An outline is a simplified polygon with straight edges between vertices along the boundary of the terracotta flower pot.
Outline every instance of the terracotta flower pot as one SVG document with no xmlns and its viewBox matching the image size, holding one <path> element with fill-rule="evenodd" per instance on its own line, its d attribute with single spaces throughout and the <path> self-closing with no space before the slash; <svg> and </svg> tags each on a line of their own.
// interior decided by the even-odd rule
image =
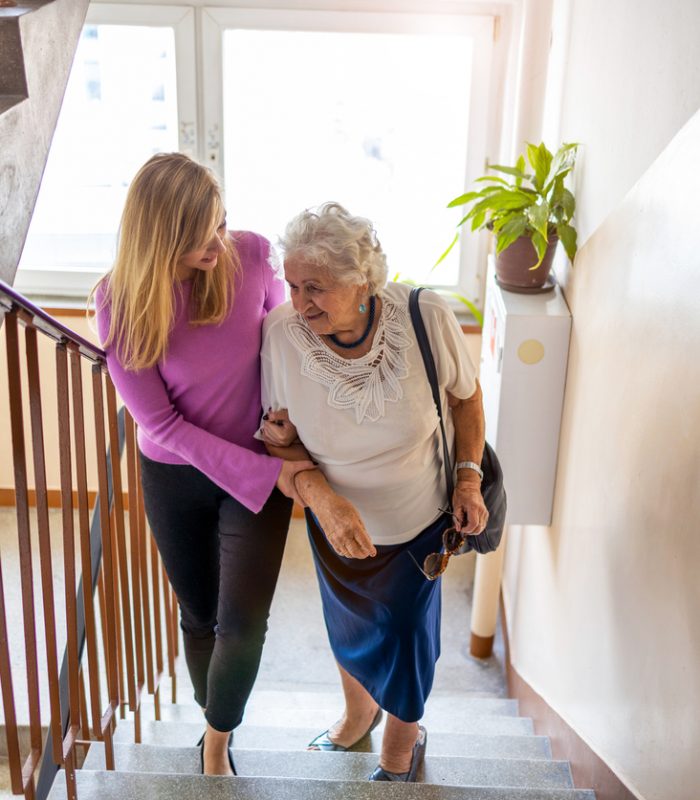
<svg viewBox="0 0 700 800">
<path fill-rule="evenodd" d="M 537 261 L 537 254 L 530 236 L 522 236 L 514 242 L 496 257 L 496 273 L 499 285 L 506 290 L 511 286 L 514 291 L 523 290 L 534 290 L 543 286 L 549 274 L 558 240 L 556 233 L 552 233 L 549 238 L 547 250 L 540 266 L 535 270 L 530 269 Z"/>
</svg>

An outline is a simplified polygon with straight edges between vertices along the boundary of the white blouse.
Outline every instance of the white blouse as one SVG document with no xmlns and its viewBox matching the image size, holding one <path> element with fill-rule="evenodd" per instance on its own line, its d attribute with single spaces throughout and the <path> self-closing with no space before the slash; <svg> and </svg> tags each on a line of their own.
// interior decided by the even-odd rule
<svg viewBox="0 0 700 800">
<path fill-rule="evenodd" d="M 437 518 L 446 504 L 439 422 L 408 309 L 409 286 L 391 282 L 382 293 L 383 304 L 371 350 L 359 359 L 348 359 L 335 353 L 311 330 L 289 302 L 275 308 L 264 320 L 262 356 L 262 407 L 286 410 L 310 456 L 318 462 L 332 488 L 355 505 L 375 545 L 394 545 L 410 540 Z M 445 390 L 461 400 L 470 397 L 476 389 L 475 373 L 459 323 L 443 298 L 428 290 L 421 292 L 420 306 L 436 364 L 449 443 L 454 441 L 454 428 L 446 403 Z"/>
</svg>

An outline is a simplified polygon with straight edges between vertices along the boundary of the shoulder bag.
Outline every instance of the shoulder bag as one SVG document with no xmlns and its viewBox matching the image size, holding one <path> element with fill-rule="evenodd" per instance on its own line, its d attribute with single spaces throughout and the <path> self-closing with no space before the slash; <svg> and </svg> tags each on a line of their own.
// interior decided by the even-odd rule
<svg viewBox="0 0 700 800">
<path fill-rule="evenodd" d="M 462 554 L 473 550 L 483 555 L 496 550 L 501 540 L 505 523 L 507 500 L 503 482 L 503 475 L 500 463 L 494 450 L 485 442 L 481 466 L 483 477 L 481 484 L 481 493 L 489 514 L 489 518 L 485 530 L 477 535 L 469 535 L 458 552 Z M 430 344 L 420 310 L 419 297 L 423 287 L 416 287 L 411 290 L 409 301 L 409 310 L 439 419 L 442 438 L 448 508 L 452 509 L 452 500 L 454 489 L 453 469 L 446 435 L 436 368 Z"/>
</svg>

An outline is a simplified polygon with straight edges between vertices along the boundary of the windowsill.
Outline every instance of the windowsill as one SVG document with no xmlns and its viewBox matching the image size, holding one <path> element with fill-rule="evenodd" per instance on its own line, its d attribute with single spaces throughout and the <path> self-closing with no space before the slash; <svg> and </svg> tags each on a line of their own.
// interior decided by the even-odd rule
<svg viewBox="0 0 700 800">
<path fill-rule="evenodd" d="M 68 296 L 57 293 L 44 292 L 40 293 L 28 292 L 23 291 L 21 286 L 14 287 L 23 294 L 29 300 L 40 307 L 53 316 L 82 316 L 86 313 L 87 299 L 87 293 L 80 296 Z M 466 311 L 462 312 L 463 304 L 457 304 L 462 308 L 452 307 L 464 334 L 474 334 L 481 335 L 482 327 L 474 317 Z"/>
</svg>

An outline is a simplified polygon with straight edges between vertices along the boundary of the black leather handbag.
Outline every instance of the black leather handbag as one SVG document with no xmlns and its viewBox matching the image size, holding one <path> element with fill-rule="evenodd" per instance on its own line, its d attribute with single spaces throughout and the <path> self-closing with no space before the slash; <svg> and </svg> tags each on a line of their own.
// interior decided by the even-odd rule
<svg viewBox="0 0 700 800">
<path fill-rule="evenodd" d="M 481 534 L 467 536 L 465 542 L 458 552 L 462 554 L 474 550 L 482 555 L 496 550 L 500 543 L 504 529 L 507 505 L 507 500 L 503 482 L 503 475 L 500 463 L 496 454 L 489 444 L 485 443 L 481 466 L 483 477 L 481 484 L 481 491 L 489 516 L 486 528 Z M 450 458 L 442 411 L 442 406 L 435 364 L 430 344 L 420 310 L 419 297 L 423 287 L 416 287 L 411 290 L 409 301 L 409 310 L 440 422 L 445 470 L 448 509 L 452 510 L 452 499 L 454 490 L 453 469 Z"/>
</svg>

